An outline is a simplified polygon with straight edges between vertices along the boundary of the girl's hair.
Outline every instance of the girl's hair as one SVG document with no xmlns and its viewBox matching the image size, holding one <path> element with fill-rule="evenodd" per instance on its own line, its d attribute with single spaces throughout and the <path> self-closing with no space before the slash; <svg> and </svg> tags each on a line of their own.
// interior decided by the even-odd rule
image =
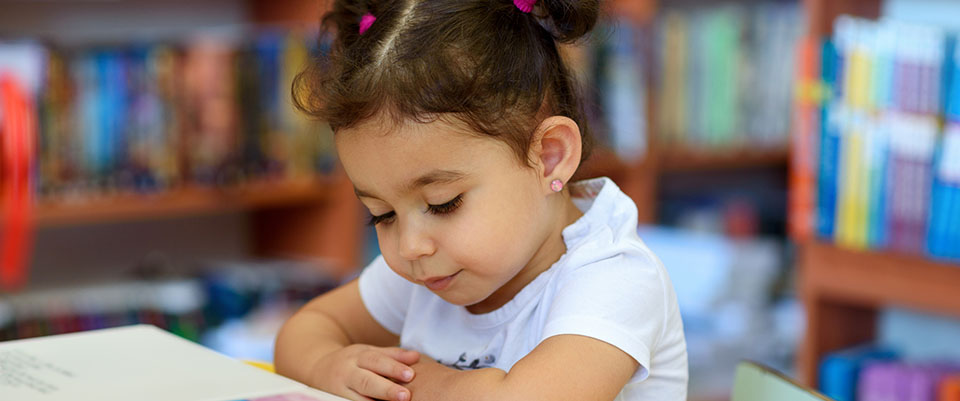
<svg viewBox="0 0 960 401">
<path fill-rule="evenodd" d="M 587 34 L 597 22 L 600 0 L 539 0 L 532 13 L 524 13 L 510 0 L 394 0 L 352 1 L 335 0 L 332 11 L 323 18 L 324 32 L 336 34 L 329 54 L 302 72 L 294 82 L 292 91 L 296 106 L 312 116 L 328 122 L 335 131 L 353 126 L 375 116 L 383 115 L 398 123 L 407 119 L 421 123 L 449 118 L 463 122 L 479 134 L 491 136 L 506 143 L 526 166 L 532 133 L 543 117 L 562 114 L 579 124 L 583 141 L 582 162 L 590 151 L 589 131 L 576 85 L 558 50 L 557 43 L 571 43 Z M 361 35 L 359 26 L 361 19 L 367 12 L 376 17 L 376 21 Z"/>
</svg>

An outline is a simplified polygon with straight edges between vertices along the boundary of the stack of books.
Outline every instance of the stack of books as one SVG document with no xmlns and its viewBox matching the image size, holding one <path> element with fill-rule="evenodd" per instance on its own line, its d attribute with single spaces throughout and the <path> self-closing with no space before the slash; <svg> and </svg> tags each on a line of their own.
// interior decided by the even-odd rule
<svg viewBox="0 0 960 401">
<path fill-rule="evenodd" d="M 814 95 L 798 98 L 796 114 L 802 122 L 795 124 L 795 142 L 808 145 L 794 148 L 796 159 L 813 160 L 815 165 L 795 164 L 794 174 L 817 176 L 809 188 L 793 188 L 810 196 L 812 211 L 795 208 L 792 216 L 800 227 L 794 233 L 808 232 L 846 247 L 857 249 L 889 249 L 904 253 L 926 254 L 945 259 L 960 259 L 960 211 L 958 155 L 955 105 L 960 101 L 955 37 L 937 28 L 889 21 L 878 22 L 843 16 L 836 20 L 834 35 L 801 61 L 804 69 L 819 70 L 817 85 L 801 77 L 800 85 Z"/>
<path fill-rule="evenodd" d="M 291 98 L 291 82 L 318 51 L 314 35 L 270 31 L 238 41 L 206 38 L 184 43 L 159 43 L 65 48 L 40 44 L 0 43 L 0 55 L 6 47 L 33 47 L 32 55 L 41 55 L 28 75 L 38 77 L 34 92 L 38 125 L 37 186 L 41 195 L 54 197 L 119 192 L 155 192 L 187 185 L 221 186 L 253 181 L 296 179 L 328 172 L 333 164 L 332 137 L 324 133 L 327 127 L 294 110 Z"/>
<path fill-rule="evenodd" d="M 798 4 L 761 3 L 747 6 L 732 5 L 690 9 L 668 9 L 657 23 L 655 38 L 657 59 L 655 76 L 657 104 L 658 135 L 664 143 L 709 148 L 727 148 L 740 146 L 782 148 L 787 145 L 792 102 L 795 50 L 802 31 L 804 15 Z"/>
<path fill-rule="evenodd" d="M 826 395 L 838 401 L 874 401 L 897 400 L 924 401 L 960 401 L 960 363 L 950 362 L 909 362 L 899 359 L 896 353 L 880 347 L 864 345 L 853 348 L 839 351 L 826 355 L 820 367 L 820 390 Z"/>
<path fill-rule="evenodd" d="M 135 324 L 150 324 L 197 342 L 209 331 L 228 321 L 247 317 L 259 310 L 282 306 L 286 309 L 295 309 L 319 295 L 336 287 L 337 281 L 317 271 L 316 266 L 289 262 L 230 262 L 211 265 L 200 274 L 183 277 L 159 279 L 141 279 L 93 285 L 75 285 L 38 289 L 16 294 L 0 294 L 0 341 L 85 331 Z"/>
<path fill-rule="evenodd" d="M 794 53 L 804 25 L 802 8 L 797 3 L 761 2 L 756 4 L 669 8 L 651 25 L 639 25 L 627 19 L 606 20 L 583 45 L 563 47 L 564 55 L 585 91 L 591 128 L 599 143 L 615 151 L 622 160 L 640 160 L 646 154 L 649 132 L 656 132 L 659 141 L 668 146 L 714 150 L 748 147 L 754 148 L 783 149 L 787 146 L 793 91 Z M 648 121 L 656 121 L 656 127 L 649 126 Z M 647 112 L 653 109 L 655 120 Z"/>
</svg>

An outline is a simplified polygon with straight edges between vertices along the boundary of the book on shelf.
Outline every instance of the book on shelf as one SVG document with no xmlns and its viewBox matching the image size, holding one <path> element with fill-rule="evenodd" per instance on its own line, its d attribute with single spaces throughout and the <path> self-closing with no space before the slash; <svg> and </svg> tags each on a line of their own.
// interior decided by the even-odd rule
<svg viewBox="0 0 960 401">
<path fill-rule="evenodd" d="M 625 20 L 614 26 L 603 26 L 609 30 L 609 35 L 604 35 L 605 40 L 599 41 L 594 49 L 596 65 L 593 80 L 597 88 L 598 102 L 603 111 L 601 125 L 605 134 L 600 137 L 617 155 L 622 161 L 641 161 L 646 154 L 648 140 L 647 135 L 647 86 L 646 61 L 641 45 L 646 39 L 645 31 Z"/>
<path fill-rule="evenodd" d="M 960 203 L 960 123 L 949 123 L 945 130 L 942 143 L 935 170 L 936 175 L 933 183 L 928 251 L 933 255 L 949 259 L 960 259 Z"/>
<path fill-rule="evenodd" d="M 796 4 L 762 2 L 746 6 L 730 5 L 687 8 L 681 7 L 668 8 L 657 22 L 655 40 L 657 58 L 654 65 L 659 139 L 665 143 L 712 149 L 722 149 L 739 146 L 782 148 L 787 145 L 790 128 L 796 49 L 801 36 L 802 13 Z"/>
<path fill-rule="evenodd" d="M 951 375 L 944 378 L 938 396 L 937 401 L 960 401 L 960 373 L 955 375 Z"/>
<path fill-rule="evenodd" d="M 910 363 L 899 361 L 878 361 L 869 362 L 864 364 L 857 386 L 858 399 L 865 400 L 938 400 L 939 396 L 949 384 L 947 378 L 960 372 L 958 365 L 949 363 Z"/>
<path fill-rule="evenodd" d="M 821 237 L 832 238 L 835 231 L 837 192 L 839 137 L 838 130 L 839 124 L 837 120 L 840 114 L 839 106 L 821 106 L 819 126 L 811 125 L 809 133 L 796 133 L 800 135 L 819 136 L 819 151 L 815 158 L 819 158 L 817 177 L 818 181 L 816 193 L 815 227 L 813 230 Z M 826 94 L 824 96 L 831 98 L 837 96 L 838 81 L 842 63 L 842 56 L 832 41 L 825 40 L 821 49 L 821 72 Z M 805 223 L 801 221 L 795 224 Z"/>
<path fill-rule="evenodd" d="M 15 60 L 26 56 L 10 57 L 35 77 L 38 121 L 37 190 L 44 197 L 108 194 L 120 191 L 138 193 L 161 191 L 191 185 L 226 186 L 253 181 L 297 180 L 329 172 L 333 164 L 332 136 L 325 133 L 326 125 L 312 120 L 293 108 L 289 89 L 295 76 L 308 65 L 312 55 L 320 51 L 311 35 L 284 31 L 264 31 L 236 40 L 209 37 L 183 42 L 61 46 L 41 43 L 0 43 L 0 53 L 7 54 L 5 49 L 27 47 L 42 55 L 39 62 L 29 63 Z"/>
<path fill-rule="evenodd" d="M 37 128 L 35 98 L 42 78 L 37 71 L 43 65 L 43 51 L 27 44 L 18 43 L 0 47 L 0 289 L 5 290 L 19 287 L 25 283 L 32 229 L 31 222 L 26 217 L 31 211 L 33 199 L 32 190 L 35 178 L 32 169 L 34 162 Z"/>
<path fill-rule="evenodd" d="M 150 324 L 184 338 L 208 344 L 205 338 L 213 328 L 274 308 L 284 310 L 298 308 L 318 295 L 336 287 L 338 281 L 323 272 L 329 266 L 283 261 L 234 262 L 208 262 L 199 265 L 198 273 L 164 278 L 140 278 L 102 283 L 84 283 L 62 277 L 59 282 L 41 284 L 17 293 L 0 293 L 0 341 L 62 334 L 138 324 Z"/>
<path fill-rule="evenodd" d="M 22 401 L 99 401 L 103 400 L 180 401 L 333 401 L 342 399 L 215 352 L 152 326 L 139 325 L 125 327 L 5 342 L 0 343 L 0 391 L 6 399 Z"/>
<path fill-rule="evenodd" d="M 955 40 L 950 43 L 951 47 L 945 70 L 952 72 L 946 80 L 947 86 L 945 104 L 946 124 L 935 168 L 933 187 L 928 251 L 935 256 L 947 259 L 960 260 L 960 49 Z"/>
<path fill-rule="evenodd" d="M 938 258 L 960 260 L 960 238 L 954 234 L 958 198 L 953 193 L 957 181 L 954 164 L 954 109 L 960 98 L 954 34 L 935 28 L 887 20 L 879 22 L 843 16 L 836 19 L 833 36 L 823 41 L 821 49 L 821 81 L 827 95 L 820 98 L 820 124 L 807 124 L 795 135 L 815 137 L 819 145 L 794 151 L 815 159 L 817 166 L 815 191 L 816 219 L 805 218 L 802 214 L 791 215 L 796 224 L 814 224 L 806 228 L 822 238 L 853 249 L 889 249 L 905 253 L 930 255 Z M 797 114 L 805 105 L 798 103 Z"/>
<path fill-rule="evenodd" d="M 797 67 L 796 75 L 797 85 L 794 103 L 794 112 L 792 117 L 789 180 L 788 184 L 791 190 L 788 194 L 788 214 L 793 217 L 788 221 L 788 230 L 793 238 L 810 238 L 815 224 L 816 159 L 814 149 L 816 142 L 813 134 L 820 125 L 819 96 L 820 59 L 821 55 L 818 41 L 806 37 L 797 47 Z"/>
<path fill-rule="evenodd" d="M 957 378 L 960 373 L 960 362 L 942 359 L 932 360 L 919 359 L 914 356 L 903 355 L 887 347 L 873 344 L 866 344 L 831 352 L 825 355 L 819 367 L 819 386 L 822 393 L 838 401 L 874 400 L 960 401 Z"/>
<path fill-rule="evenodd" d="M 825 355 L 820 364 L 819 371 L 819 391 L 837 401 L 857 401 L 857 387 L 863 366 L 872 361 L 889 361 L 897 357 L 896 353 L 888 349 L 873 345 L 864 345 L 834 352 Z"/>
</svg>

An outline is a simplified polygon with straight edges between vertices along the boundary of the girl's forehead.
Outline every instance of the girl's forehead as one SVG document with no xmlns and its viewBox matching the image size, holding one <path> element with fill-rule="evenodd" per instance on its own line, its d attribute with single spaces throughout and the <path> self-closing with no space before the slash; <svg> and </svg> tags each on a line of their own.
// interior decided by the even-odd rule
<svg viewBox="0 0 960 401">
<path fill-rule="evenodd" d="M 513 153 L 504 143 L 491 137 L 486 137 L 465 133 L 462 128 L 439 121 L 429 123 L 412 123 L 393 127 L 388 131 L 371 123 L 338 131 L 336 140 L 339 156 L 348 174 L 355 183 L 379 186 L 383 184 L 411 181 L 433 171 L 458 171 L 469 175 L 481 172 L 486 174 L 503 169 L 512 161 Z"/>
<path fill-rule="evenodd" d="M 479 156 L 489 152 L 501 152 L 506 144 L 491 137 L 478 134 L 459 124 L 441 120 L 424 123 L 412 122 L 395 123 L 381 120 L 373 120 L 337 132 L 336 139 L 337 148 L 342 157 L 350 157 L 360 153 L 371 154 L 378 158 L 387 157 L 397 157 L 408 160 L 418 160 L 431 157 L 461 159 L 465 155 Z"/>
</svg>

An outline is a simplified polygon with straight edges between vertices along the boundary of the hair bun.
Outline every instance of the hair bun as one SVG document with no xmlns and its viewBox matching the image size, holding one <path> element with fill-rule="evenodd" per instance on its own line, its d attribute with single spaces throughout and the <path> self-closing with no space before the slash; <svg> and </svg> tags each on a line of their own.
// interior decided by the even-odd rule
<svg viewBox="0 0 960 401">
<path fill-rule="evenodd" d="M 541 0 L 540 5 L 545 14 L 543 18 L 548 21 L 551 29 L 557 41 L 565 43 L 574 42 L 590 32 L 596 24 L 598 19 L 600 6 L 600 0 Z"/>
</svg>

